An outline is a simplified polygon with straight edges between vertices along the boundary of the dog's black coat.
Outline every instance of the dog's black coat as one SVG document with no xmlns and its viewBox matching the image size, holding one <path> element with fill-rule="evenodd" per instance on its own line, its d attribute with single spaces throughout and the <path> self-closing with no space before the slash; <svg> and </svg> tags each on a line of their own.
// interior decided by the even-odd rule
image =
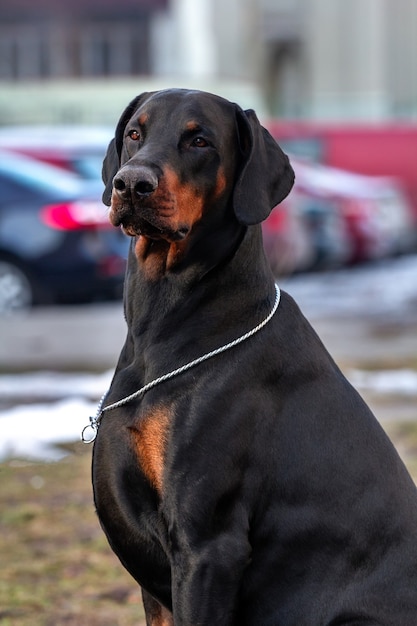
<svg viewBox="0 0 417 626">
<path fill-rule="evenodd" d="M 143 398 L 104 414 L 94 447 L 93 474 L 95 500 L 100 521 L 114 551 L 143 589 L 148 625 L 157 626 L 417 626 L 417 491 L 396 451 L 361 398 L 348 383 L 291 297 L 283 292 L 278 311 L 267 326 L 249 340 L 150 390 Z M 169 90 L 140 95 L 124 111 L 104 162 L 105 202 L 112 205 L 111 220 L 132 236 L 125 288 L 126 339 L 105 405 L 119 400 L 154 379 L 232 340 L 258 324 L 270 311 L 274 298 L 274 280 L 263 252 L 260 222 L 291 190 L 293 175 L 289 161 L 252 113 L 213 95 L 195 91 Z"/>
</svg>

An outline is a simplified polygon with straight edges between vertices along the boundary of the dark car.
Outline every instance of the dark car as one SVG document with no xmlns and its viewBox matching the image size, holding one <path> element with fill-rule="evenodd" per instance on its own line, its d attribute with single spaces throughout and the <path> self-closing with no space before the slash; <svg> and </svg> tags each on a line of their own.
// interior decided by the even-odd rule
<svg viewBox="0 0 417 626">
<path fill-rule="evenodd" d="M 87 184 L 78 177 L 63 170 L 8 151 L 0 151 L 0 313 L 27 308 L 35 304 L 60 303 L 76 303 L 95 300 L 121 297 L 127 252 L 128 240 L 121 232 L 110 225 L 107 216 L 107 209 L 100 201 L 101 189 L 96 181 Z"/>
</svg>

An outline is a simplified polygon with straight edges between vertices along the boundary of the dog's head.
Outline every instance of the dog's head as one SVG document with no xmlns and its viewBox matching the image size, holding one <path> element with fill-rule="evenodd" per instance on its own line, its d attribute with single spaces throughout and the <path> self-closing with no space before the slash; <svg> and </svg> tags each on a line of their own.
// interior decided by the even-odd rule
<svg viewBox="0 0 417 626">
<path fill-rule="evenodd" d="M 206 212 L 214 207 L 232 207 L 238 222 L 247 225 L 259 223 L 268 216 L 272 208 L 284 199 L 292 188 L 294 175 L 288 159 L 266 129 L 262 127 L 253 111 L 244 111 L 238 106 L 222 98 L 204 92 L 173 89 L 142 94 L 133 100 L 124 111 L 117 125 L 114 139 L 110 143 L 103 165 L 104 203 L 111 206 L 110 219 L 114 225 L 122 225 L 126 233 L 133 236 L 142 235 L 151 239 L 164 239 L 171 242 L 184 239 Z"/>
</svg>

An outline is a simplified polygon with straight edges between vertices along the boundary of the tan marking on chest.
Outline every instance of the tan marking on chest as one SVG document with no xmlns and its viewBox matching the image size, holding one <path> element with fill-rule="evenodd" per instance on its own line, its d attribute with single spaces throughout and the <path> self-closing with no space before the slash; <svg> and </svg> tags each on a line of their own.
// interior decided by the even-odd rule
<svg viewBox="0 0 417 626">
<path fill-rule="evenodd" d="M 172 412 L 163 407 L 155 407 L 152 411 L 142 416 L 135 427 L 130 429 L 132 435 L 134 448 L 136 452 L 142 470 L 153 487 L 161 494 L 163 487 L 163 478 L 166 448 L 168 440 L 169 428 Z"/>
<path fill-rule="evenodd" d="M 161 607 L 158 615 L 152 615 L 151 622 L 151 626 L 174 626 L 173 618 L 172 613 L 163 607 Z"/>
</svg>

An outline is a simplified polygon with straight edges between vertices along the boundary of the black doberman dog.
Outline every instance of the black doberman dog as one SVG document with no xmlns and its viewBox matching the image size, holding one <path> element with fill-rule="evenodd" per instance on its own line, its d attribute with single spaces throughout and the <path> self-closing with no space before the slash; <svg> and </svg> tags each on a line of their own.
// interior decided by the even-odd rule
<svg viewBox="0 0 417 626">
<path fill-rule="evenodd" d="M 417 626 L 417 498 L 415 486 L 389 439 L 356 391 L 348 383 L 291 297 L 282 292 L 280 301 L 263 249 L 260 223 L 289 192 L 294 181 L 290 162 L 253 113 L 209 93 L 173 89 L 139 95 L 123 112 L 103 165 L 104 201 L 111 206 L 110 219 L 132 237 L 123 298 L 128 334 L 101 414 L 93 458 L 93 485 L 98 516 L 114 552 L 142 588 L 148 626 Z"/>
</svg>

